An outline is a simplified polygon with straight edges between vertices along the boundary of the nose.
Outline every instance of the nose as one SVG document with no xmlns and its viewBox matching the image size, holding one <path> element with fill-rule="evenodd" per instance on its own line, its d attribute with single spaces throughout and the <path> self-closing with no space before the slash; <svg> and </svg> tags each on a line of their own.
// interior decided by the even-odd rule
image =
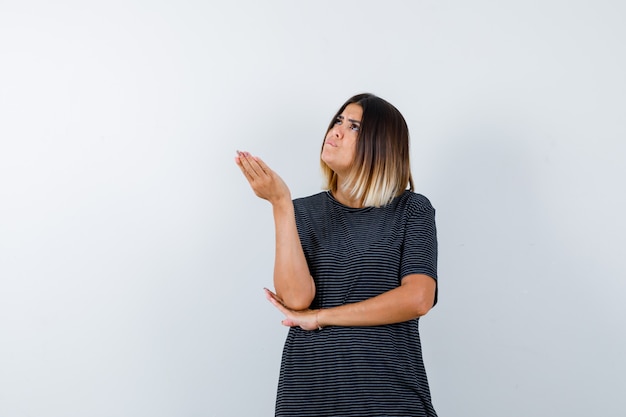
<svg viewBox="0 0 626 417">
<path fill-rule="evenodd" d="M 342 138 L 344 134 L 343 135 L 343 130 L 341 125 L 337 124 L 335 124 L 331 130 L 332 136 L 336 138 Z"/>
</svg>

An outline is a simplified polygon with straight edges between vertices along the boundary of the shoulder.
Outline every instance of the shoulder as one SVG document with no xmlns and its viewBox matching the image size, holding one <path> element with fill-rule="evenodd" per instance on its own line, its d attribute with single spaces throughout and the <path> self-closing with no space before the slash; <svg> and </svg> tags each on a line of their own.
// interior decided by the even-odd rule
<svg viewBox="0 0 626 417">
<path fill-rule="evenodd" d="M 304 228 L 303 230 L 313 230 L 318 229 L 323 226 L 330 210 L 329 205 L 329 199 L 326 192 L 320 192 L 320 193 L 305 197 L 297 198 L 293 200 L 295 218 L 299 229 Z"/>
<path fill-rule="evenodd" d="M 310 196 L 297 198 L 293 200 L 294 205 L 296 209 L 303 208 L 309 208 L 318 206 L 325 203 L 328 199 L 327 192 L 321 192 Z"/>
<path fill-rule="evenodd" d="M 421 194 L 406 190 L 399 198 L 398 204 L 402 206 L 406 211 L 410 213 L 415 212 L 433 212 L 435 211 L 429 199 L 425 196 Z"/>
<path fill-rule="evenodd" d="M 293 200 L 295 214 L 297 218 L 300 217 L 305 217 L 311 219 L 323 216 L 330 210 L 329 205 L 329 198 L 327 192 L 322 192 L 306 197 L 297 198 Z"/>
</svg>

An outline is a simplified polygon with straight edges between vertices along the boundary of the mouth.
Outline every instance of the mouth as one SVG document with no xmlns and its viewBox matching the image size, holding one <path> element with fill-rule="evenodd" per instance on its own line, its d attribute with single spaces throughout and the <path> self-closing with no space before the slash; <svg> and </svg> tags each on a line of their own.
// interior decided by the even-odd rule
<svg viewBox="0 0 626 417">
<path fill-rule="evenodd" d="M 332 147 L 337 147 L 336 143 L 334 143 L 334 142 L 330 140 L 326 140 L 325 143 L 326 144 Z"/>
</svg>

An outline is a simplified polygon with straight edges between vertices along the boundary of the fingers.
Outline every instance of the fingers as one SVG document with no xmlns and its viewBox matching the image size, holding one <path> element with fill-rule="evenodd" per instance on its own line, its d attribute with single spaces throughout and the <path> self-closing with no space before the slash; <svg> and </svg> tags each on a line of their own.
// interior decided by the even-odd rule
<svg viewBox="0 0 626 417">
<path fill-rule="evenodd" d="M 257 196 L 268 201 L 273 204 L 277 202 L 291 200 L 290 192 L 282 178 L 269 168 L 267 164 L 259 158 L 243 151 L 237 151 L 237 155 L 235 161 L 239 167 Z"/>
<path fill-rule="evenodd" d="M 294 311 L 284 306 L 284 305 L 278 296 L 270 290 L 266 288 L 263 288 L 267 298 L 285 317 L 281 322 L 284 326 L 291 327 L 299 327 L 305 330 L 317 330 L 319 327 L 317 323 L 316 313 L 311 310 Z"/>
<path fill-rule="evenodd" d="M 280 301 L 281 305 L 282 304 L 282 300 L 279 300 L 278 296 L 270 290 L 268 288 L 264 288 L 264 292 L 265 292 L 267 298 L 271 300 L 269 301 L 273 300 Z"/>
<path fill-rule="evenodd" d="M 251 168 L 248 159 L 247 153 L 243 152 L 237 151 L 237 155 L 235 159 L 237 164 L 244 175 L 250 183 L 254 178 L 254 173 L 255 175 L 254 169 Z"/>
<path fill-rule="evenodd" d="M 293 311 L 285 307 L 282 301 L 277 295 L 270 290 L 264 287 L 264 290 L 266 297 L 282 314 L 287 317 L 281 321 L 283 325 L 291 327 L 298 326 L 298 323 L 292 318 Z"/>
<path fill-rule="evenodd" d="M 284 314 L 287 315 L 292 310 L 287 309 L 284 305 L 282 301 L 277 295 L 268 289 L 264 288 L 265 293 L 268 300 Z"/>
<path fill-rule="evenodd" d="M 260 158 L 252 156 L 249 152 L 237 151 L 237 155 L 235 159 L 240 168 L 244 174 L 248 179 L 253 181 L 262 177 L 266 177 L 271 171 L 269 168 Z"/>
<path fill-rule="evenodd" d="M 261 158 L 257 157 L 253 157 L 253 159 L 258 165 L 265 174 L 269 174 L 271 171 L 271 170 L 267 165 Z"/>
<path fill-rule="evenodd" d="M 242 160 L 238 157 L 236 157 L 236 162 L 242 173 L 248 181 L 249 182 L 251 183 L 253 179 L 248 173 L 248 171 L 243 165 L 243 164 Z"/>
</svg>

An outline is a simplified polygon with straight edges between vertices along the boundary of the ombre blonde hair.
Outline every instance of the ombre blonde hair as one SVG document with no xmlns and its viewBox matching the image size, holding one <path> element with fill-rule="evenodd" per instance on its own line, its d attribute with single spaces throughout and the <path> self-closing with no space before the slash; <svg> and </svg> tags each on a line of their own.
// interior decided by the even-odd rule
<svg viewBox="0 0 626 417">
<path fill-rule="evenodd" d="M 408 127 L 402 114 L 392 105 L 383 99 L 371 94 L 358 94 L 347 100 L 334 116 L 327 130 L 326 135 L 332 129 L 338 116 L 342 113 L 349 104 L 357 104 L 361 106 L 363 113 L 356 145 L 356 149 L 352 166 L 342 186 L 344 192 L 361 203 L 363 207 L 377 207 L 384 206 L 403 193 L 407 188 L 413 192 L 414 186 L 410 170 L 409 137 Z M 333 192 L 337 192 L 337 174 L 320 158 L 321 167 L 324 178 L 323 188 Z"/>
</svg>

